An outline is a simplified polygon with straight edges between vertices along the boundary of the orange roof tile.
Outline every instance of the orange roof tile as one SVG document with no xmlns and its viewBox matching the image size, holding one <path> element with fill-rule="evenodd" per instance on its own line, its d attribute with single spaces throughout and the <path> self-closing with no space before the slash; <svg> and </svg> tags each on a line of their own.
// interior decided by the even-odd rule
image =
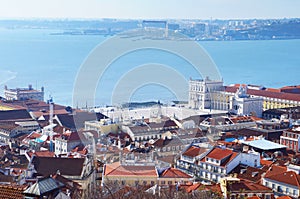
<svg viewBox="0 0 300 199">
<path fill-rule="evenodd" d="M 187 193 L 191 193 L 191 192 L 196 190 L 203 184 L 199 183 L 195 183 L 190 185 L 186 185 L 180 186 L 184 188 Z"/>
<path fill-rule="evenodd" d="M 260 162 L 261 165 L 271 166 L 273 162 L 271 161 L 261 159 Z"/>
<path fill-rule="evenodd" d="M 228 149 L 215 148 L 209 153 L 208 153 L 206 157 L 214 159 L 221 160 L 233 154 L 234 153 L 233 151 Z"/>
<path fill-rule="evenodd" d="M 286 172 L 287 170 L 287 168 L 285 167 L 274 165 L 272 165 L 267 172 L 266 171 L 265 177 L 267 177 L 280 174 Z"/>
<path fill-rule="evenodd" d="M 23 199 L 23 194 L 22 194 L 28 186 L 26 185 L 0 185 L 0 198 L 7 199 Z"/>
<path fill-rule="evenodd" d="M 277 199 L 293 199 L 291 197 L 287 196 L 279 196 L 281 197 L 277 197 Z"/>
<path fill-rule="evenodd" d="M 107 176 L 145 176 L 158 177 L 158 175 L 154 166 L 135 166 L 129 165 L 131 166 L 125 165 L 120 165 L 120 163 L 118 161 L 117 163 L 107 164 L 105 166 L 104 175 Z"/>
<path fill-rule="evenodd" d="M 268 97 L 272 98 L 281 99 L 291 100 L 296 101 L 300 101 L 300 94 L 288 93 L 280 92 L 276 92 L 268 90 L 262 90 L 248 89 L 247 92 L 247 94 L 258 96 Z M 226 86 L 225 91 L 228 92 L 235 93 L 237 91 L 238 87 L 236 86 Z"/>
<path fill-rule="evenodd" d="M 188 148 L 182 155 L 191 157 L 195 157 L 207 151 L 207 149 L 201 148 L 196 146 L 192 146 Z"/>
<path fill-rule="evenodd" d="M 191 178 L 193 177 L 189 175 L 178 169 L 174 168 L 170 168 L 166 169 L 161 175 L 160 178 Z"/>
<path fill-rule="evenodd" d="M 274 181 L 280 182 L 291 185 L 295 186 L 299 188 L 300 188 L 300 175 L 297 174 L 293 171 L 288 171 L 286 172 L 285 172 L 278 174 L 265 176 L 265 178 L 270 179 Z"/>
</svg>

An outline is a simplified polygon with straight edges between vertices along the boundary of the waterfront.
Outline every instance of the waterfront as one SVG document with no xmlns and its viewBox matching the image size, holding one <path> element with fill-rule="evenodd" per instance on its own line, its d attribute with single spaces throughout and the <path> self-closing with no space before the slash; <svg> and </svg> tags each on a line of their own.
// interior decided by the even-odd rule
<svg viewBox="0 0 300 199">
<path fill-rule="evenodd" d="M 77 72 L 80 66 L 92 49 L 108 38 L 100 35 L 50 35 L 57 30 L 21 29 L 0 29 L 0 52 L 2 53 L 0 58 L 1 68 L 0 83 L 2 88 L 6 84 L 10 87 L 26 87 L 30 82 L 35 87 L 45 86 L 45 97 L 52 95 L 55 99 L 57 103 L 68 105 L 72 104 L 72 91 Z M 294 85 L 299 84 L 300 67 L 300 40 L 262 40 L 258 41 L 206 41 L 200 43 L 210 55 L 217 65 L 224 80 L 225 84 L 240 83 L 257 84 L 269 87 L 279 87 L 287 85 Z M 114 63 L 111 67 L 118 67 L 125 72 L 132 68 L 144 63 L 152 62 L 155 58 L 157 63 L 165 64 L 176 68 L 182 68 L 181 72 L 186 79 L 193 77 L 194 71 L 190 69 L 187 63 L 167 53 L 159 53 L 155 51 L 144 50 L 127 56 Z M 172 100 L 174 96 L 161 87 L 153 86 L 149 86 L 139 90 L 132 99 L 136 101 L 151 100 L 158 100 L 167 101 Z M 102 105 L 109 103 L 109 97 L 114 84 L 121 75 L 112 70 L 106 76 L 104 84 L 97 92 L 96 104 Z M 153 95 L 154 91 L 156 94 L 154 99 Z"/>
</svg>

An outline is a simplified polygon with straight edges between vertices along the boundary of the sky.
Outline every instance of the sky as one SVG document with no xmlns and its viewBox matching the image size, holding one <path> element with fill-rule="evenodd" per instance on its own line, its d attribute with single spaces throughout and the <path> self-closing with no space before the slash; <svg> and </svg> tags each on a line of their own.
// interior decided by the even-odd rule
<svg viewBox="0 0 300 199">
<path fill-rule="evenodd" d="M 300 18 L 300 0 L 0 0 L 0 18 L 109 18 L 132 19 L 211 19 L 232 19 L 263 18 Z"/>
</svg>

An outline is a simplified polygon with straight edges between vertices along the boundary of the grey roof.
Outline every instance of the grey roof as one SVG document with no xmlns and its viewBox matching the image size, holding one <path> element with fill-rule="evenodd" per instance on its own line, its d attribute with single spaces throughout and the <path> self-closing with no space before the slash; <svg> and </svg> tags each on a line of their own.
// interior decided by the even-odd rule
<svg viewBox="0 0 300 199">
<path fill-rule="evenodd" d="M 66 195 L 65 193 L 61 192 L 53 199 L 71 199 L 71 197 Z"/>
<path fill-rule="evenodd" d="M 41 157 L 35 156 L 32 161 L 33 164 L 35 169 L 36 170 L 38 175 L 48 176 L 55 173 L 59 170 L 59 171 L 61 175 L 74 176 L 81 176 L 82 171 L 84 167 L 84 163 L 85 159 L 83 158 L 67 158 L 47 157 Z"/>
<path fill-rule="evenodd" d="M 62 126 L 69 128 L 73 130 L 84 128 L 84 125 L 85 121 L 99 121 L 100 119 L 104 119 L 108 118 L 108 117 L 100 113 L 84 112 L 75 112 L 72 114 L 63 114 L 57 115 L 57 117 Z"/>
<path fill-rule="evenodd" d="M 65 185 L 58 181 L 57 181 L 50 177 L 48 178 L 47 178 L 40 180 L 34 184 L 24 191 L 25 194 L 29 194 L 39 196 L 41 196 L 45 194 L 58 189 L 64 186 Z"/>
<path fill-rule="evenodd" d="M 246 141 L 242 142 L 245 144 L 253 147 L 256 148 L 264 150 L 267 150 L 282 149 L 287 147 L 284 145 L 278 144 L 274 142 L 269 141 L 264 139 L 259 139 L 261 140 Z"/>
<path fill-rule="evenodd" d="M 19 110 L 12 110 L 4 111 L 0 111 L 0 121 L 9 121 L 26 120 L 32 120 L 32 118 L 28 111 L 23 109 Z"/>
</svg>

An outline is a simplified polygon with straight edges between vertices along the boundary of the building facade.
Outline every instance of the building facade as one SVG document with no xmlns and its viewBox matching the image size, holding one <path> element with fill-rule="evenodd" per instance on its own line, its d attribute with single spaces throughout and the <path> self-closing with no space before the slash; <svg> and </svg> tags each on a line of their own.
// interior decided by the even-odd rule
<svg viewBox="0 0 300 199">
<path fill-rule="evenodd" d="M 28 88 L 23 88 L 9 89 L 6 85 L 4 88 L 4 96 L 6 100 L 11 100 L 9 101 L 18 100 L 25 100 L 32 99 L 37 100 L 44 101 L 44 87 L 40 88 L 42 89 L 40 90 L 33 89 L 32 85 L 29 85 Z"/>
<path fill-rule="evenodd" d="M 223 85 L 223 81 L 219 81 L 211 80 L 207 77 L 203 80 L 193 80 L 191 79 L 189 83 L 189 107 L 193 109 L 198 109 L 202 110 L 207 109 L 213 109 L 212 105 L 217 92 L 222 91 L 224 87 Z M 224 102 L 223 106 L 219 108 L 221 110 L 225 109 L 227 106 L 227 102 Z"/>
<path fill-rule="evenodd" d="M 298 127 L 299 128 L 294 128 L 286 130 L 284 130 L 282 136 L 280 136 L 280 144 L 284 145 L 288 148 L 287 149 L 295 150 L 293 151 L 298 152 L 300 151 L 300 128 Z"/>
</svg>

